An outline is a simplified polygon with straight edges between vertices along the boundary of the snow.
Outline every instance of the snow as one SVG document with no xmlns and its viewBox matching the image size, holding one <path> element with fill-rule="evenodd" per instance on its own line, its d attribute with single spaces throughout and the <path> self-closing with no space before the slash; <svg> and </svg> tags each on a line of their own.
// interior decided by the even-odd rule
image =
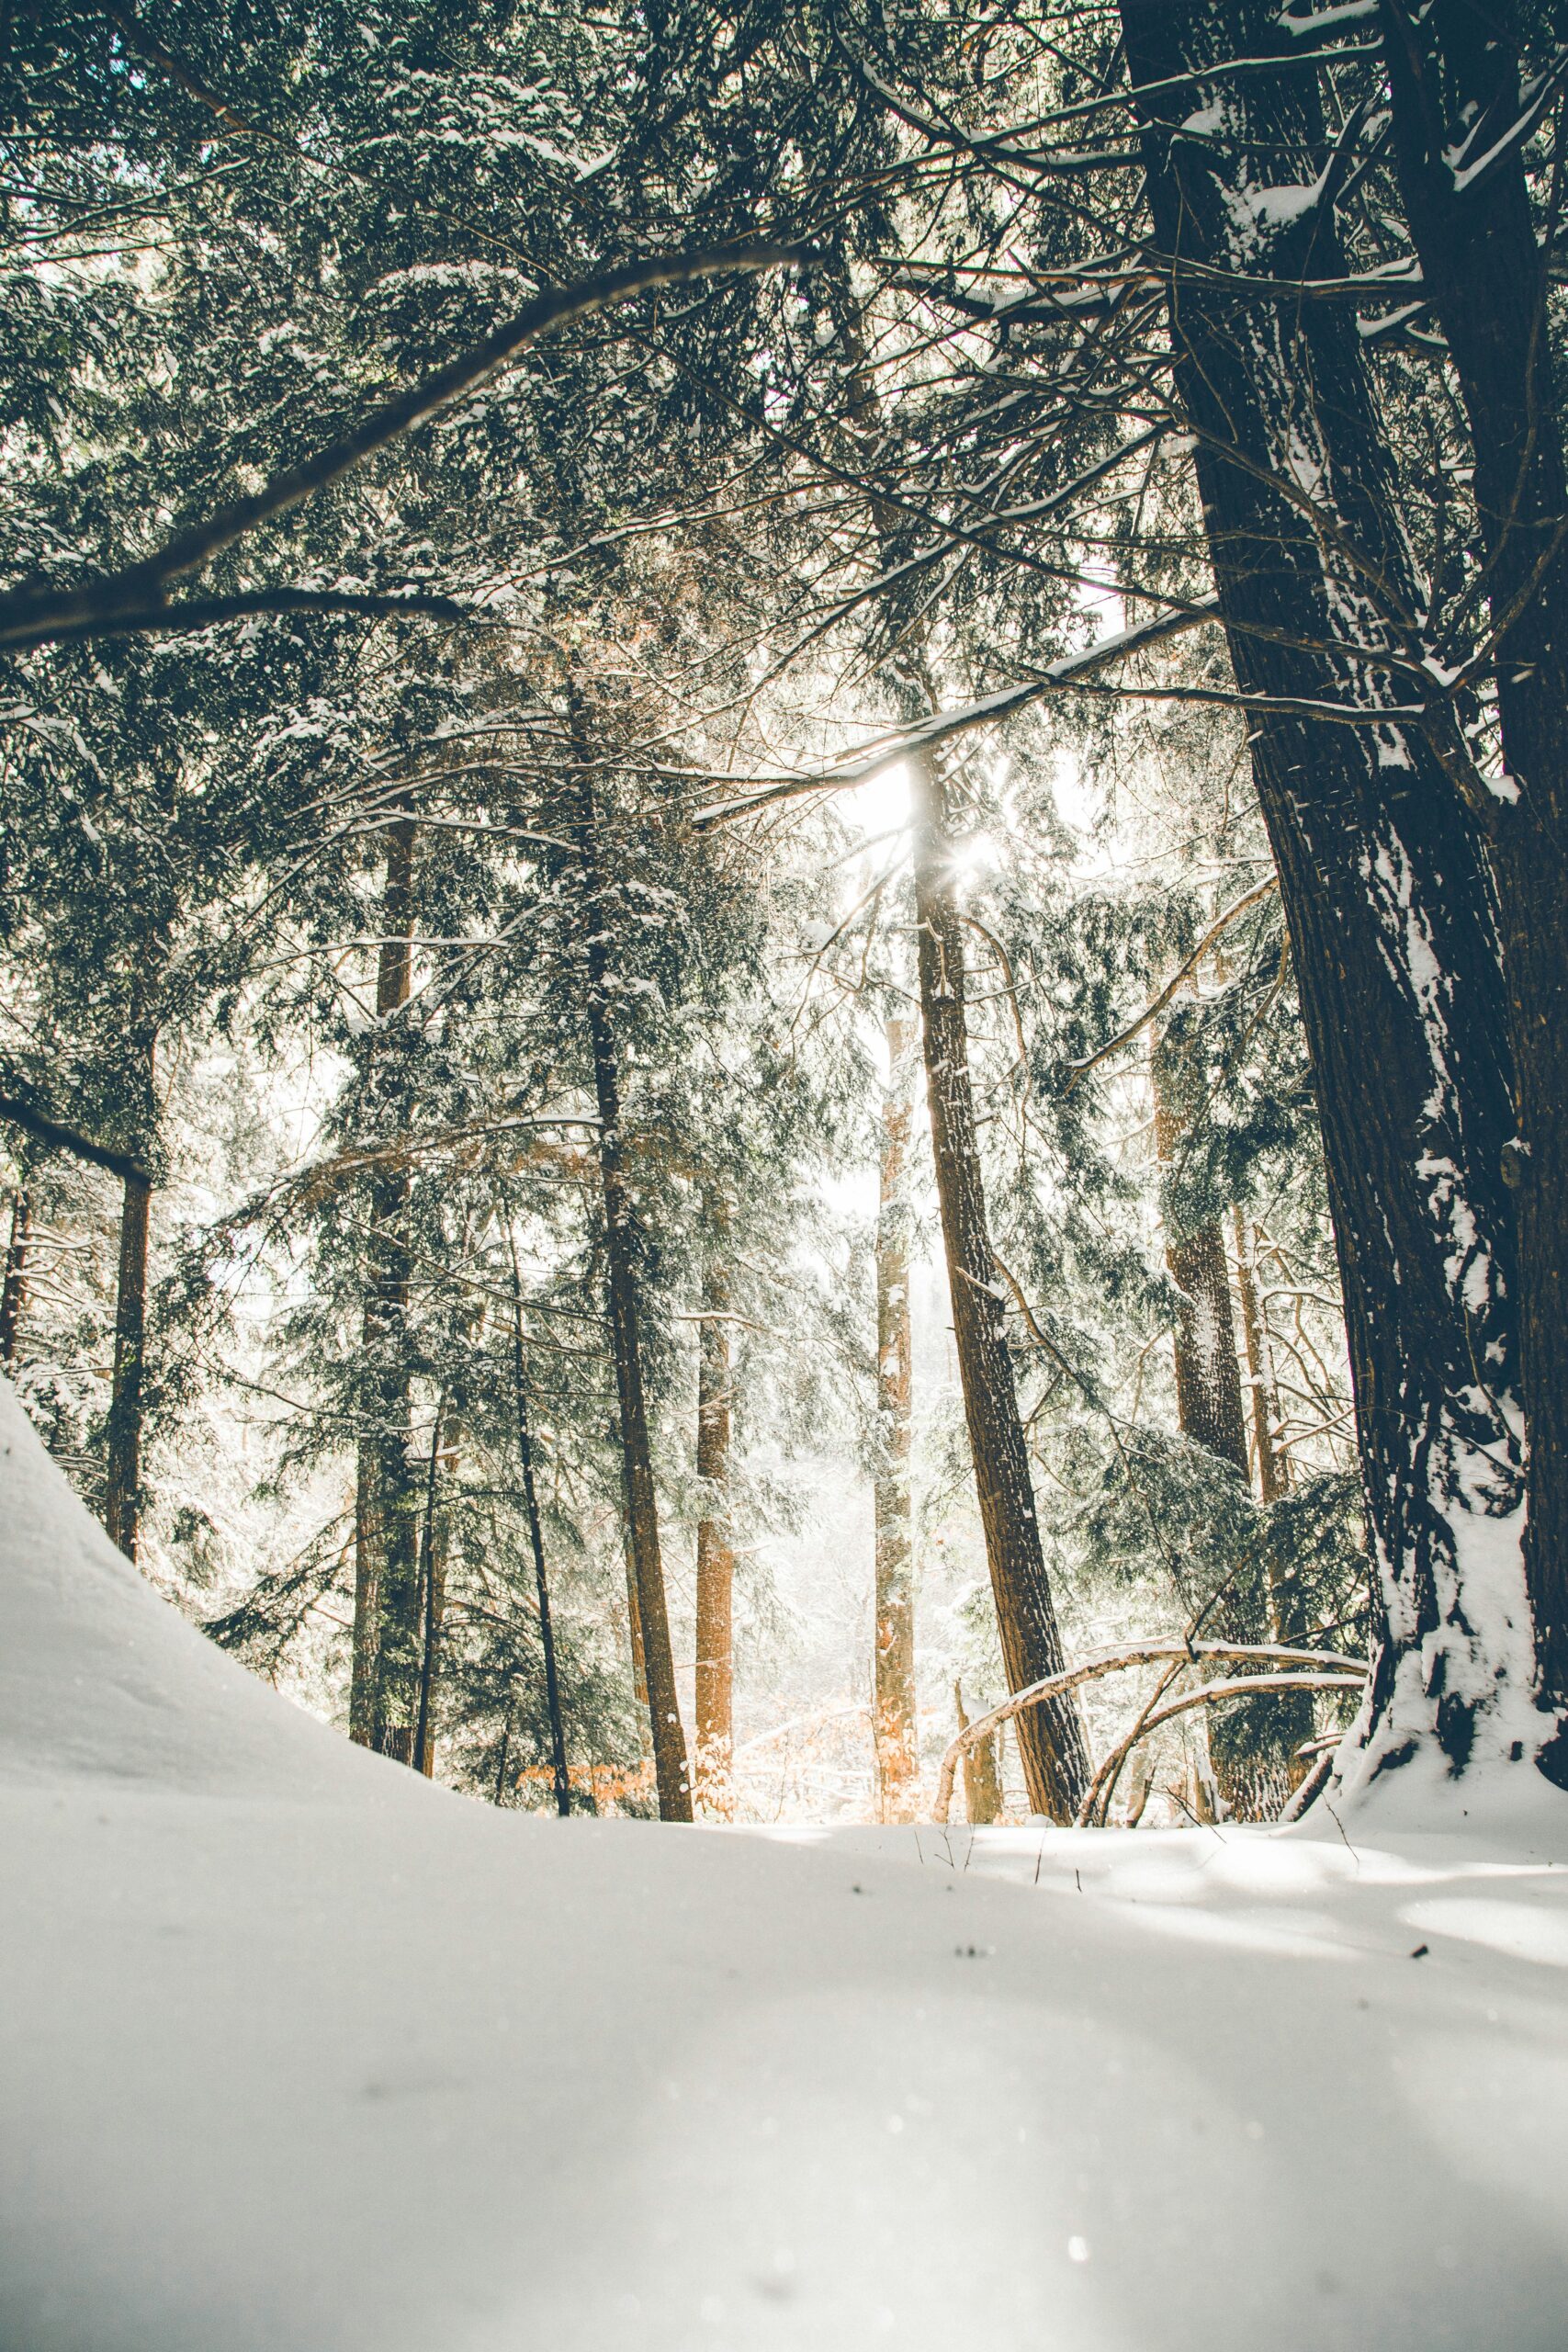
<svg viewBox="0 0 1568 2352">
<path fill-rule="evenodd" d="M 352 1748 L 206 1645 L 113 1551 L 64 1487 L 6 1389 L 0 1417 L 8 1508 L 0 1532 L 0 1790 L 6 1893 L 0 2342 L 33 2352 L 491 2352 L 491 2347 L 938 2347 L 1429 2352 L 1559 2346 L 1568 2273 L 1568 1804 L 1533 1779 L 1478 1782 L 1478 1799 L 1394 1775 L 1384 1808 L 1276 1834 L 845 1829 L 766 1835 L 496 1815 Z"/>
</svg>

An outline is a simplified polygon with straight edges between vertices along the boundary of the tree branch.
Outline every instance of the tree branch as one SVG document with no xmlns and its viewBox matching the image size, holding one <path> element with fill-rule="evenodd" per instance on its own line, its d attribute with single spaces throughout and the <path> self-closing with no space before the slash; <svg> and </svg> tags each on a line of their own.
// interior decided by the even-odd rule
<svg viewBox="0 0 1568 2352">
<path fill-rule="evenodd" d="M 107 621 L 82 621 L 32 638 L 30 643 L 66 642 L 111 634 L 174 633 L 197 630 L 232 619 L 298 613 L 336 613 L 383 618 L 411 615 L 456 621 L 483 617 L 448 597 L 430 594 L 365 594 L 279 588 L 241 592 L 228 596 L 186 599 L 171 604 L 155 603 L 118 613 Z"/>
<path fill-rule="evenodd" d="M 1166 1661 L 1252 1660 L 1309 1669 L 1318 1678 L 1312 1687 L 1320 1687 L 1325 1669 L 1345 1679 L 1331 1686 L 1358 1689 L 1370 1669 L 1364 1661 L 1335 1654 L 1276 1645 L 1175 1640 L 1122 1645 L 1097 1653 L 1077 1666 L 1026 1687 L 963 1728 L 943 1755 L 932 1819 L 942 1825 L 948 1819 L 957 1766 L 964 1750 L 1027 1707 L 1063 1694 L 1084 1683 L 1137 1664 Z M 1206 1686 L 1202 1693 L 1191 1694 L 1181 1704 L 1198 1703 L 1215 1690 L 1251 1689 L 1248 1685 Z M 1294 1679 L 1282 1675 L 1260 1679 L 1264 1689 L 1298 1687 Z M 1165 1715 L 1150 1716 L 1142 1728 L 1153 1728 Z"/>
<path fill-rule="evenodd" d="M 1278 876 L 1273 874 L 1235 901 L 1214 921 L 1156 999 L 1140 1013 L 1133 1023 L 1090 1054 L 1069 1064 L 1072 1074 L 1062 1090 L 1064 1096 L 1071 1091 L 1088 1071 L 1136 1037 L 1166 1008 L 1230 923 L 1278 888 Z"/>
<path fill-rule="evenodd" d="M 127 1182 L 151 1186 L 152 1180 L 148 1170 L 135 1159 L 94 1141 L 72 1128 L 52 1120 L 17 1098 L 0 1094 L 0 1119 L 6 1120 L 51 1149 L 63 1150 Z"/>
<path fill-rule="evenodd" d="M 758 241 L 694 253 L 656 255 L 625 263 L 575 286 L 541 292 L 479 344 L 375 408 L 355 426 L 299 465 L 283 470 L 254 493 L 220 505 L 141 561 L 66 591 L 38 582 L 0 595 L 0 645 L 28 646 L 67 632 L 83 635 L 120 625 L 124 614 L 141 614 L 163 601 L 169 582 L 200 570 L 235 542 L 333 482 L 498 371 L 545 334 L 644 292 L 734 271 L 753 272 L 806 260 L 807 248 Z"/>
<path fill-rule="evenodd" d="M 891 734 L 852 763 L 809 776 L 781 779 L 743 797 L 696 811 L 691 821 L 698 831 L 734 820 L 778 801 L 811 792 L 836 790 L 871 780 L 915 752 L 930 749 L 959 733 L 1008 716 L 1055 691 L 1070 686 L 1123 655 L 1189 631 L 1217 617 L 1213 599 L 1164 613 L 1056 662 L 1039 676 Z"/>
</svg>

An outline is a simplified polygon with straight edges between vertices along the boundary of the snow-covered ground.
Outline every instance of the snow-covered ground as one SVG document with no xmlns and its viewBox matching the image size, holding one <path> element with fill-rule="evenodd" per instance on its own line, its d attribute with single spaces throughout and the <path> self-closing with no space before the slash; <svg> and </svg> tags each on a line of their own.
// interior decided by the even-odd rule
<svg viewBox="0 0 1568 2352">
<path fill-rule="evenodd" d="M 28 2352 L 491 2352 L 491 2347 L 924 2347 L 1116 2352 L 1562 2347 L 1568 2336 L 1568 1807 L 1546 1790 L 1501 1818 L 1454 1810 L 1442 1832 L 1314 1817 L 1304 1833 L 707 1832 L 492 1814 L 350 1747 L 210 1649 L 127 1567 L 66 1490 L 6 1391 L 0 1400 L 0 1804 L 5 1821 L 0 2343 Z"/>
</svg>

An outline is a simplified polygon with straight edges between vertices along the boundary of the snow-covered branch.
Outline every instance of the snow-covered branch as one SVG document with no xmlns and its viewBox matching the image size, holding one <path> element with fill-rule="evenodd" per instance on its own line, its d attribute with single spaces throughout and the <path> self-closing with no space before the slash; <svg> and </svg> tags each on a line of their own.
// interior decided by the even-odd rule
<svg viewBox="0 0 1568 2352">
<path fill-rule="evenodd" d="M 950 1811 L 956 1771 L 965 1751 L 1021 1711 L 1115 1672 L 1142 1664 L 1235 1660 L 1257 1662 L 1305 1670 L 1318 1679 L 1304 1685 L 1283 1674 L 1263 1678 L 1256 1687 L 1269 1689 L 1319 1687 L 1359 1689 L 1369 1670 L 1365 1661 L 1337 1654 L 1275 1645 L 1232 1644 L 1214 1641 L 1188 1642 L 1179 1639 L 1121 1645 L 1095 1653 L 1077 1666 L 1028 1686 L 965 1726 L 950 1744 L 942 1758 L 932 1818 L 945 1824 Z M 1254 1687 L 1251 1683 L 1204 1687 L 1210 1694 Z M 1138 1736 L 1165 1718 L 1162 1713 L 1141 1722 Z M 1201 1702 L 1203 1693 L 1190 1694 L 1182 1704 Z"/>
</svg>

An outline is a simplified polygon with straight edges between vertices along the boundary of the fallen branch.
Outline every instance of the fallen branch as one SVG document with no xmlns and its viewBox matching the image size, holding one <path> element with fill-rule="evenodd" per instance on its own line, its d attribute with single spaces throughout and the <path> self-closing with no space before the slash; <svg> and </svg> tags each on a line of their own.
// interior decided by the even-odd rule
<svg viewBox="0 0 1568 2352">
<path fill-rule="evenodd" d="M 1221 1683 L 1205 1685 L 1186 1693 L 1146 1717 L 1106 1758 L 1080 1811 L 1075 1826 L 1089 1826 L 1102 1785 L 1109 1791 L 1132 1748 L 1148 1733 L 1184 1711 L 1235 1697 L 1252 1697 L 1280 1690 L 1328 1690 L 1361 1694 L 1366 1670 L 1360 1667 L 1355 1675 L 1287 1672 L 1275 1675 L 1242 1678 Z"/>
<path fill-rule="evenodd" d="M 1359 1678 L 1353 1682 L 1338 1680 L 1331 1687 L 1358 1689 L 1370 1670 L 1365 1661 L 1336 1654 L 1280 1645 L 1168 1640 L 1119 1645 L 1095 1654 L 1073 1668 L 1026 1687 L 967 1725 L 950 1745 L 943 1756 L 932 1819 L 945 1826 L 951 1806 L 957 1767 L 966 1747 L 988 1735 L 998 1724 L 1027 1708 L 1109 1674 L 1144 1663 L 1239 1659 L 1321 1670 L 1330 1668 L 1337 1676 Z M 1297 1687 L 1280 1675 L 1263 1679 L 1263 1688 Z M 1165 1718 L 1168 1710 L 1148 1718 L 1133 1740 Z M 1205 1687 L 1230 1690 L 1240 1685 Z"/>
</svg>

